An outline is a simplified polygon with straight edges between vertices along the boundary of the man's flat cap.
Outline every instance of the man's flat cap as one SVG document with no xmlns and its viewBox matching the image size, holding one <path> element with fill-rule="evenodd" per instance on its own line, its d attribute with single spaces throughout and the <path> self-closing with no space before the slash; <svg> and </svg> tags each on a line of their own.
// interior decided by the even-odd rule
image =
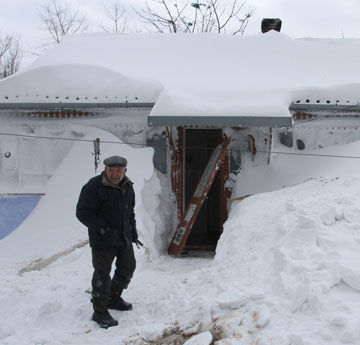
<svg viewBox="0 0 360 345">
<path fill-rule="evenodd" d="M 105 166 L 117 166 L 126 167 L 127 165 L 127 159 L 123 157 L 119 156 L 113 156 L 106 158 L 103 162 Z"/>
</svg>

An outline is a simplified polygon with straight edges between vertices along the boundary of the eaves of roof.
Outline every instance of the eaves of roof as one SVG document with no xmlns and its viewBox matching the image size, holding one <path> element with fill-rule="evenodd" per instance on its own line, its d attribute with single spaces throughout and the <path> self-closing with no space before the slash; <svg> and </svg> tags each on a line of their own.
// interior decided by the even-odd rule
<svg viewBox="0 0 360 345">
<path fill-rule="evenodd" d="M 200 116 L 196 115 L 176 116 L 172 115 L 166 116 L 149 115 L 148 120 L 149 126 L 191 126 L 214 127 L 287 127 L 292 126 L 292 119 L 290 115 L 285 117 L 259 116 L 228 116 L 224 115 Z M 0 111 L 40 111 L 87 110 L 133 109 L 140 108 L 152 110 L 154 103 L 109 103 L 111 102 L 99 103 L 62 102 L 54 103 L 12 103 L 8 102 L 6 103 L 0 103 Z"/>
<path fill-rule="evenodd" d="M 292 126 L 292 118 L 290 115 L 287 117 L 255 116 L 228 116 L 224 115 L 214 116 L 194 116 L 196 115 L 188 116 L 156 116 L 150 115 L 148 118 L 149 125 L 178 126 L 220 127 L 224 128 L 225 127 L 288 127 Z"/>
<path fill-rule="evenodd" d="M 316 112 L 337 113 L 360 113 L 360 103 L 349 103 L 345 104 L 331 103 L 306 103 L 300 102 L 302 103 L 292 103 L 288 109 L 292 112 Z"/>
<path fill-rule="evenodd" d="M 22 110 L 26 111 L 55 110 L 70 110 L 109 109 L 118 109 L 143 108 L 147 108 L 152 109 L 155 103 L 112 103 L 108 102 L 100 103 L 82 103 L 78 102 L 70 103 L 60 102 L 58 103 L 0 103 L 0 110 Z"/>
</svg>

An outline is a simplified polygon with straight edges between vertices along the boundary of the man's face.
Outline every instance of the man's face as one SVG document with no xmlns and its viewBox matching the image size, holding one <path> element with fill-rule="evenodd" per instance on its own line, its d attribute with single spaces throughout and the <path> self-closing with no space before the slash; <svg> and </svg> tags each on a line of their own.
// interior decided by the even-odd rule
<svg viewBox="0 0 360 345">
<path fill-rule="evenodd" d="M 105 168 L 105 173 L 108 180 L 113 184 L 118 184 L 123 178 L 124 177 L 127 170 L 125 167 L 117 166 L 111 166 L 113 167 L 108 166 L 106 167 Z"/>
</svg>

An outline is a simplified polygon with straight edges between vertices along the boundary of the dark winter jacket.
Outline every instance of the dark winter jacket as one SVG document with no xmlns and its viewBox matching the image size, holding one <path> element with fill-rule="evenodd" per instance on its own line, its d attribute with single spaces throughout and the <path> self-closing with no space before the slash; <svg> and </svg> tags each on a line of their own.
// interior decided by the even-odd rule
<svg viewBox="0 0 360 345">
<path fill-rule="evenodd" d="M 82 188 L 76 209 L 76 216 L 82 223 L 88 227 L 90 246 L 97 249 L 104 250 L 111 248 L 118 248 L 124 246 L 130 246 L 132 242 L 138 239 L 134 212 L 135 202 L 135 195 L 132 182 L 125 176 L 118 185 L 111 184 L 103 173 L 91 179 Z M 105 234 L 100 233 L 105 231 Z"/>
</svg>

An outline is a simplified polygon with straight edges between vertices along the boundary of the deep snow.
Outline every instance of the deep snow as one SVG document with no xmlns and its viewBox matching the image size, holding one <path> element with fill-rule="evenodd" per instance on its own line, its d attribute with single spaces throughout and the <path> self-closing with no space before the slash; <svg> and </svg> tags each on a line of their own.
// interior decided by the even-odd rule
<svg viewBox="0 0 360 345">
<path fill-rule="evenodd" d="M 156 103 L 150 115 L 161 116 L 257 116 L 290 117 L 288 106 L 294 101 L 309 99 L 310 103 L 318 101 L 324 105 L 328 101 L 333 104 L 355 104 L 359 101 L 360 77 L 358 66 L 360 55 L 360 41 L 356 39 L 294 39 L 273 30 L 267 33 L 251 36 L 235 36 L 211 34 L 190 35 L 186 34 L 126 34 L 114 35 L 97 33 L 76 35 L 68 38 L 39 58 L 24 70 L 0 82 L 0 101 L 6 103 L 30 102 L 49 103 L 112 103 L 141 103 L 152 102 Z"/>
<path fill-rule="evenodd" d="M 107 132 L 98 129 L 73 125 L 71 130 L 82 134 L 81 139 L 91 141 L 74 141 L 68 153 L 50 179 L 46 186 L 46 194 L 40 201 L 36 212 L 30 215 L 27 219 L 12 235 L 5 238 L 1 241 L 1 254 L 0 267 L 5 267 L 12 264 L 19 264 L 27 260 L 34 260 L 42 257 L 54 255 L 59 251 L 65 250 L 75 244 L 83 241 L 87 234 L 85 227 L 81 225 L 75 217 L 75 208 L 80 189 L 94 174 L 93 151 L 92 138 L 98 138 L 114 142 L 113 144 L 103 144 L 101 150 L 103 157 L 109 156 L 120 153 L 126 157 L 131 157 L 128 167 L 128 174 L 135 183 L 134 187 L 136 195 L 140 195 L 146 181 L 152 177 L 153 171 L 152 159 L 153 149 L 149 148 L 136 149 L 124 144 L 114 136 Z M 137 201 L 136 210 L 138 214 L 137 223 L 139 231 L 143 238 L 152 243 L 152 236 L 156 226 L 149 221 L 147 213 L 143 207 L 142 199 Z M 146 227 L 147 231 L 142 234 L 144 227 L 143 222 L 147 222 Z M 156 197 L 156 187 L 153 193 L 149 198 Z M 144 165 L 139 170 L 138 162 Z"/>
<path fill-rule="evenodd" d="M 1 153 L 21 148 L 1 165 L 0 185 L 3 193 L 16 187 L 20 191 L 41 186 L 45 193 L 35 210 L 14 232 L 0 241 L 0 343 L 5 345 L 74 344 L 168 344 L 207 345 L 212 341 L 217 345 L 319 345 L 360 344 L 360 270 L 360 187 L 359 132 L 356 121 L 314 122 L 293 128 L 295 138 L 308 139 L 306 149 L 300 152 L 280 145 L 274 132 L 273 152 L 270 165 L 261 164 L 266 153 L 259 152 L 254 160 L 244 154 L 239 175 L 233 177 L 233 197 L 254 194 L 246 199 L 229 204 L 229 217 L 217 247 L 215 258 L 171 258 L 164 254 L 172 230 L 171 221 L 174 213 L 170 189 L 163 176 L 153 170 L 153 148 L 133 148 L 118 139 L 132 138 L 134 144 L 144 143 L 145 135 L 141 132 L 148 116 L 137 116 L 137 112 L 127 112 L 126 116 L 119 111 L 118 117 L 101 117 L 83 121 L 72 120 L 57 126 L 53 123 L 25 121 L 19 128 L 2 120 L 3 131 L 15 129 L 20 133 L 89 140 L 84 142 L 35 141 L 29 137 L 23 141 L 0 135 Z M 272 32 L 266 35 L 239 38 L 226 36 L 158 36 L 126 35 L 88 35 L 71 38 L 42 57 L 25 71 L 0 82 L 1 102 L 65 102 L 159 101 L 153 110 L 157 114 L 244 114 L 289 115 L 288 107 L 291 101 L 301 98 L 358 102 L 359 64 L 359 40 L 293 40 L 285 35 Z M 90 321 L 91 311 L 89 289 L 92 270 L 86 230 L 75 218 L 75 206 L 81 186 L 94 175 L 92 139 L 97 138 L 114 142 L 101 145 L 101 158 L 114 154 L 122 154 L 129 159 L 128 176 L 135 182 L 137 226 L 146 247 L 136 252 L 139 267 L 124 297 L 134 303 L 134 310 L 126 313 L 112 312 L 120 321 L 119 326 L 105 331 Z M 20 162 L 30 169 L 26 175 L 17 174 Z M 26 185 L 32 175 L 40 176 L 41 180 Z M 324 153 L 338 157 L 318 157 Z M 55 150 L 58 156 L 47 155 Z M 103 54 L 113 49 L 115 54 Z"/>
<path fill-rule="evenodd" d="M 258 193 L 244 200 L 232 202 L 228 220 L 218 244 L 215 258 L 188 258 L 174 259 L 163 254 L 161 247 L 161 220 L 153 218 L 159 204 L 160 183 L 153 169 L 138 169 L 148 159 L 147 167 L 151 166 L 152 149 L 135 149 L 121 145 L 123 154 L 129 156 L 129 175 L 135 182 L 137 197 L 137 217 L 140 234 L 146 245 L 146 249 L 136 250 L 139 265 L 133 280 L 124 297 L 134 303 L 132 312 L 111 312 L 120 321 L 119 326 L 104 331 L 90 321 L 91 311 L 88 291 L 91 277 L 90 252 L 88 246 L 73 247 L 87 238 L 86 230 L 74 218 L 74 208 L 80 187 L 93 173 L 91 147 L 86 143 L 75 143 L 48 184 L 47 193 L 33 214 L 12 234 L 0 241 L 0 272 L 4 282 L 0 286 L 0 340 L 3 345 L 26 344 L 141 344 L 184 344 L 208 345 L 211 337 L 217 344 L 266 345 L 336 345 L 344 343 L 360 344 L 358 303 L 360 303 L 360 272 L 358 267 L 360 248 L 360 163 L 359 159 L 349 159 L 279 155 L 272 157 L 272 165 L 263 167 L 249 165 L 239 174 L 234 194 L 242 192 L 243 182 L 266 185 L 264 173 L 271 182 L 283 171 L 285 187 L 270 182 L 269 192 Z M 356 155 L 360 148 L 360 141 L 306 152 Z M 98 129 L 84 127 L 76 129 L 83 131 L 85 135 L 115 139 L 112 135 Z M 103 150 L 104 157 L 117 151 L 113 144 Z M 293 167 L 286 181 L 284 166 Z M 285 149 L 277 145 L 274 150 Z"/>
</svg>

